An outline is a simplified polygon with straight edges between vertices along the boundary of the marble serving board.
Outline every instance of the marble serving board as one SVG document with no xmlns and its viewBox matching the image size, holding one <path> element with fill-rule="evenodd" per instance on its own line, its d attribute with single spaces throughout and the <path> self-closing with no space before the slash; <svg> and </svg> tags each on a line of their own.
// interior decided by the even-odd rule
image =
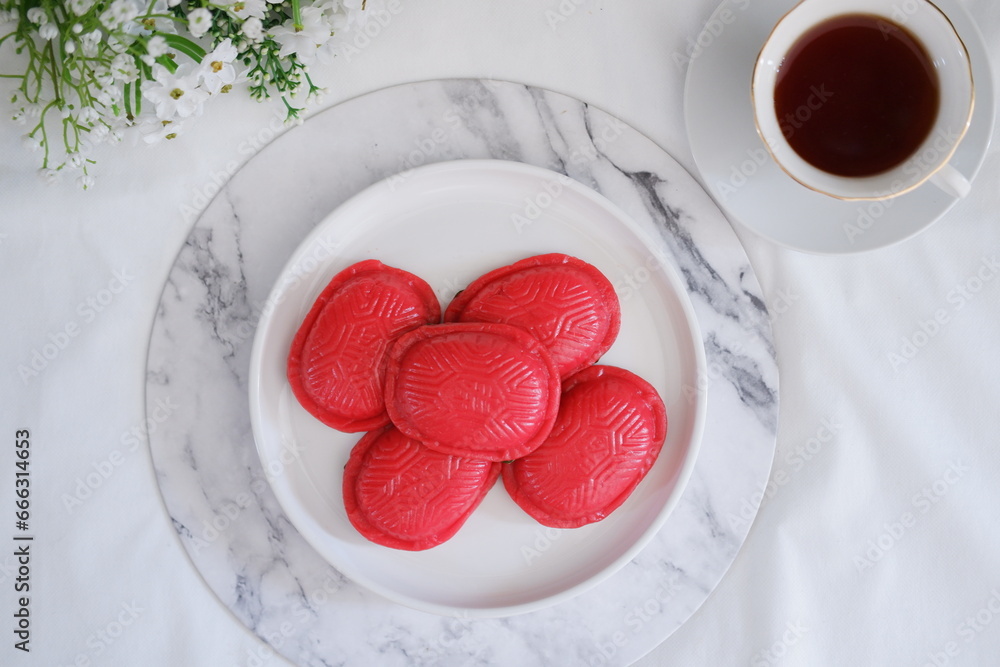
<svg viewBox="0 0 1000 667">
<path fill-rule="evenodd" d="M 755 275 L 730 224 L 697 182 L 661 148 L 620 120 L 573 98 L 520 84 L 486 80 L 446 80 L 403 85 L 362 96 L 320 113 L 253 156 L 222 188 L 194 225 L 167 279 L 153 325 L 147 368 L 147 411 L 169 402 L 174 412 L 149 436 L 154 467 L 166 509 L 191 561 L 223 604 L 271 649 L 298 665 L 615 665 L 632 663 L 665 639 L 698 609 L 728 570 L 747 535 L 768 478 L 775 445 L 778 403 L 778 376 L 769 318 Z M 247 379 L 255 326 L 281 268 L 298 244 L 330 211 L 368 185 L 423 164 L 463 158 L 489 158 L 521 161 L 563 173 L 604 195 L 635 218 L 658 225 L 666 252 L 686 283 L 703 335 L 709 371 L 689 392 L 707 392 L 707 423 L 697 464 L 679 504 L 651 543 L 618 573 L 574 599 L 540 611 L 501 619 L 446 618 L 399 606 L 347 580 L 316 553 L 287 520 L 266 481 L 295 459 L 272 461 L 265 471 L 257 455 L 250 426 Z M 559 533 L 540 526 L 534 544 L 526 545 L 525 558 L 542 558 Z M 612 277 L 617 285 L 642 280 L 647 267 L 636 267 L 634 274 Z"/>
</svg>

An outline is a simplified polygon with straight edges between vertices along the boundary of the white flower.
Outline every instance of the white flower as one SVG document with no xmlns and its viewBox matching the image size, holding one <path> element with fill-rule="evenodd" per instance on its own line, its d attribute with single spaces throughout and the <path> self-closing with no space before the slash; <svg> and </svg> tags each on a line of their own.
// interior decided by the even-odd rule
<svg viewBox="0 0 1000 667">
<path fill-rule="evenodd" d="M 42 145 L 42 141 L 39 137 L 35 137 L 30 135 L 24 135 L 22 138 L 22 144 L 28 149 L 33 152 L 41 149 Z"/>
<path fill-rule="evenodd" d="M 216 48 L 203 59 L 199 71 L 203 87 L 211 94 L 219 93 L 223 86 L 232 84 L 236 77 L 235 67 L 231 64 L 238 54 L 236 47 L 232 45 L 231 41 L 228 37 L 220 43 Z"/>
<path fill-rule="evenodd" d="M 330 39 L 332 30 L 321 9 L 317 7 L 305 7 L 301 9 L 302 29 L 297 31 L 291 18 L 284 23 L 271 30 L 272 37 L 281 45 L 278 55 L 280 59 L 295 53 L 303 63 L 310 63 L 316 60 L 317 50 Z"/>
<path fill-rule="evenodd" d="M 78 122 L 82 124 L 90 124 L 96 121 L 99 117 L 99 113 L 92 107 L 88 106 L 80 109 L 77 118 Z"/>
<path fill-rule="evenodd" d="M 0 10 L 0 25 L 2 25 L 13 21 L 17 18 L 17 14 L 12 10 Z"/>
<path fill-rule="evenodd" d="M 13 114 L 11 118 L 14 122 L 20 125 L 25 125 L 27 121 L 23 108 Z"/>
<path fill-rule="evenodd" d="M 142 96 L 156 105 L 156 116 L 161 120 L 173 120 L 174 116 L 184 118 L 194 115 L 200 115 L 205 101 L 209 96 L 206 91 L 198 87 L 198 72 L 190 70 L 190 65 L 184 64 L 174 74 L 159 64 L 153 67 L 154 81 L 142 82 Z"/>
<path fill-rule="evenodd" d="M 76 43 L 71 41 L 66 41 L 63 46 L 64 49 L 67 54 L 71 54 L 75 52 L 76 48 Z"/>
<path fill-rule="evenodd" d="M 212 16 L 210 11 L 205 8 L 198 8 L 187 14 L 188 24 L 188 28 L 191 34 L 196 38 L 202 37 L 212 25 Z"/>
<path fill-rule="evenodd" d="M 262 20 L 265 16 L 267 9 L 267 5 L 265 0 L 239 0 L 230 7 L 232 13 L 239 18 L 245 20 L 250 17 L 254 17 Z"/>
<path fill-rule="evenodd" d="M 180 0 L 167 0 L 167 6 L 171 8 L 175 7 L 180 4 Z"/>
<path fill-rule="evenodd" d="M 108 139 L 109 127 L 104 123 L 98 123 L 90 129 L 87 137 L 91 143 L 96 144 Z"/>
<path fill-rule="evenodd" d="M 143 141 L 148 144 L 152 144 L 159 143 L 164 140 L 171 140 L 177 137 L 183 131 L 184 123 L 177 121 L 159 121 L 147 124 L 140 128 L 143 135 Z"/>
<path fill-rule="evenodd" d="M 88 57 L 96 57 L 98 50 L 98 46 L 102 38 L 101 31 L 99 30 L 94 30 L 81 36 L 80 40 L 83 53 Z"/>
<path fill-rule="evenodd" d="M 77 183 L 82 189 L 86 190 L 94 186 L 95 181 L 93 176 L 85 173 L 80 175 L 77 179 Z"/>
<path fill-rule="evenodd" d="M 73 167 L 78 168 L 82 167 L 86 159 L 78 152 L 67 153 L 67 158 L 69 162 Z"/>
<path fill-rule="evenodd" d="M 34 7 L 26 11 L 26 16 L 29 21 L 38 25 L 44 25 L 48 22 L 48 18 L 43 8 L 39 7 Z"/>
<path fill-rule="evenodd" d="M 39 177 L 48 185 L 55 183 L 58 173 L 57 169 L 46 168 L 42 168 L 37 171 Z"/>
<path fill-rule="evenodd" d="M 154 58 L 162 55 L 166 53 L 168 49 L 168 46 L 165 38 L 159 35 L 155 35 L 147 40 L 146 47 L 148 54 Z"/>
<path fill-rule="evenodd" d="M 124 82 L 130 82 L 135 80 L 140 74 L 138 67 L 135 62 L 134 57 L 128 54 L 121 53 L 117 55 L 112 59 L 110 67 L 110 73 L 115 81 Z"/>
<path fill-rule="evenodd" d="M 123 24 L 132 22 L 138 14 L 138 10 L 135 4 L 130 0 L 114 0 L 111 4 L 100 16 L 101 23 L 110 30 L 121 28 Z"/>
<path fill-rule="evenodd" d="M 68 0 L 68 5 L 70 9 L 75 15 L 80 16 L 88 12 L 93 6 L 96 0 Z"/>
<path fill-rule="evenodd" d="M 55 24 L 45 23 L 39 29 L 39 35 L 43 40 L 50 41 L 59 36 L 59 30 Z M 67 46 L 72 43 L 71 41 Z"/>
<path fill-rule="evenodd" d="M 251 16 L 243 22 L 240 32 L 249 40 L 253 42 L 256 42 L 261 40 L 263 36 L 263 28 L 261 20 L 259 18 Z"/>
</svg>

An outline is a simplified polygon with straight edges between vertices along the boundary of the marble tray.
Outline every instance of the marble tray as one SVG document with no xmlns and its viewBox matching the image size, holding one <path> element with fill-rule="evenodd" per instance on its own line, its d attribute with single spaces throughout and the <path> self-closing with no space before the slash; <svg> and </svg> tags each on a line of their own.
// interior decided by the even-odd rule
<svg viewBox="0 0 1000 667">
<path fill-rule="evenodd" d="M 149 437 L 153 461 L 164 504 L 185 549 L 211 589 L 242 623 L 288 660 L 300 665 L 377 664 L 381 666 L 450 664 L 585 665 L 630 664 L 664 640 L 703 603 L 732 563 L 750 528 L 771 469 L 777 421 L 777 370 L 768 314 L 748 259 L 726 219 L 693 178 L 665 152 L 625 123 L 576 99 L 519 84 L 485 80 L 447 80 L 404 85 L 365 95 L 327 110 L 258 152 L 223 186 L 192 229 L 165 284 L 151 335 L 147 371 L 147 410 L 151 416 L 166 403 L 173 411 Z M 284 516 L 266 480 L 295 461 L 295 451 L 263 468 L 254 448 L 249 419 L 247 376 L 255 325 L 281 267 L 306 234 L 332 209 L 369 184 L 422 164 L 461 158 L 490 158 L 520 161 L 562 172 L 603 194 L 635 218 L 654 222 L 689 291 L 702 330 L 709 371 L 689 392 L 708 392 L 708 418 L 698 462 L 678 506 L 652 542 L 622 570 L 593 589 L 556 607 L 502 619 L 445 618 L 398 606 L 348 581 L 314 552 Z M 543 558 L 559 533 L 541 527 L 525 558 Z M 642 284 L 651 269 L 641 266 L 613 282 Z"/>
</svg>

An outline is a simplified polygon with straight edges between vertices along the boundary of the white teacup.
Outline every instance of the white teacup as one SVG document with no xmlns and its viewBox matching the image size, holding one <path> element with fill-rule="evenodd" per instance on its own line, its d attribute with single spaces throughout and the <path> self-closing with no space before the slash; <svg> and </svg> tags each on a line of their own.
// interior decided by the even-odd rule
<svg viewBox="0 0 1000 667">
<path fill-rule="evenodd" d="M 974 102 L 974 88 L 968 51 L 949 20 L 934 4 L 926 0 L 803 0 L 780 20 L 763 46 L 756 63 L 752 81 L 752 97 L 757 130 L 777 164 L 790 176 L 805 186 L 823 194 L 846 200 L 868 200 L 887 199 L 909 192 L 929 180 L 953 197 L 963 197 L 971 189 L 968 180 L 949 164 L 971 121 Z M 870 176 L 839 176 L 818 168 L 800 156 L 785 138 L 775 107 L 775 86 L 785 57 L 802 35 L 829 19 L 848 14 L 874 15 L 904 28 L 922 43 L 937 74 L 939 86 L 939 106 L 936 119 L 927 137 L 911 156 L 887 171 Z"/>
</svg>

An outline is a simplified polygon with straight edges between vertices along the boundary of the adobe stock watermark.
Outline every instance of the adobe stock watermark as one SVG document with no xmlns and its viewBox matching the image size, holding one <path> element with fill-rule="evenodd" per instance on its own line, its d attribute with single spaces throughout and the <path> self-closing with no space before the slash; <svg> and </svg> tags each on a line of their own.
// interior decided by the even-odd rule
<svg viewBox="0 0 1000 667">
<path fill-rule="evenodd" d="M 694 384 L 685 384 L 681 390 L 689 404 L 697 401 L 703 394 L 707 392 L 713 383 L 726 378 L 730 371 L 729 366 L 718 359 L 708 359 L 705 371 L 699 373 Z M 802 297 L 791 286 L 778 289 L 767 305 L 766 316 L 769 325 L 773 326 L 778 320 L 791 311 L 793 307 Z M 743 341 L 737 341 L 730 346 L 729 351 L 735 355 L 742 354 L 746 348 L 746 344 L 756 335 L 752 330 L 747 330 Z M 752 321 L 756 313 L 749 302 L 743 302 L 737 310 L 737 319 L 745 318 Z"/>
<path fill-rule="evenodd" d="M 247 649 L 244 661 L 234 667 L 263 667 L 267 661 L 275 658 L 275 650 L 280 650 L 282 646 L 316 615 L 315 610 L 326 605 L 341 588 L 341 580 L 335 574 L 329 574 L 319 587 L 315 588 L 292 604 L 290 610 L 290 620 L 283 620 L 275 630 L 264 630 L 260 636 L 266 643 L 259 645 L 253 649 Z"/>
<path fill-rule="evenodd" d="M 465 94 L 460 101 L 448 107 L 442 114 L 439 122 L 428 132 L 414 139 L 412 149 L 405 149 L 399 160 L 397 172 L 387 179 L 388 188 L 394 192 L 410 177 L 414 169 L 428 163 L 440 153 L 444 152 L 455 132 L 466 126 L 461 117 L 463 113 L 469 113 L 489 98 L 501 85 L 498 81 L 487 78 L 479 80 L 483 86 L 474 88 L 469 94 Z"/>
<path fill-rule="evenodd" d="M 348 63 L 358 56 L 372 44 L 393 21 L 395 17 L 402 13 L 404 5 L 400 0 L 386 0 L 385 9 L 373 9 L 363 26 L 355 27 L 348 35 L 350 41 L 341 44 L 340 51 Z"/>
<path fill-rule="evenodd" d="M 122 602 L 118 611 L 114 612 L 112 619 L 87 637 L 86 642 L 87 651 L 78 652 L 71 662 L 66 665 L 60 663 L 60 667 L 89 667 L 106 664 L 106 660 L 97 660 L 118 641 L 129 627 L 133 626 L 145 611 L 134 599 L 129 602 Z"/>
<path fill-rule="evenodd" d="M 901 177 L 893 180 L 887 189 L 875 194 L 879 199 L 860 203 L 856 209 L 854 220 L 842 223 L 842 228 L 848 241 L 852 245 L 876 225 L 894 205 L 897 197 L 908 188 L 907 183 L 930 171 L 954 150 L 955 146 L 963 134 L 953 128 L 944 128 L 937 131 L 933 140 L 903 163 Z M 931 184 L 924 184 L 919 187 L 936 187 Z M 910 177 L 905 180 L 902 176 Z"/>
<path fill-rule="evenodd" d="M 812 436 L 799 443 L 784 456 L 782 467 L 776 465 L 764 487 L 741 501 L 736 513 L 731 512 L 727 513 L 726 520 L 731 530 L 738 531 L 747 529 L 755 517 L 759 508 L 766 502 L 774 498 L 782 488 L 788 485 L 803 468 L 834 442 L 844 426 L 833 417 L 824 417 Z"/>
<path fill-rule="evenodd" d="M 770 152 L 776 149 L 775 140 L 768 138 L 765 142 L 767 148 L 750 148 L 745 151 L 745 158 L 731 166 L 727 181 L 716 181 L 716 187 L 723 202 L 749 183 L 772 158 Z M 809 97 L 793 111 L 778 119 L 780 129 L 785 140 L 790 141 L 795 134 L 809 123 L 817 112 L 834 96 L 833 92 L 827 89 L 825 84 L 811 86 Z"/>
<path fill-rule="evenodd" d="M 468 614 L 463 612 L 457 617 L 448 619 L 445 623 L 445 628 L 433 638 L 424 646 L 417 650 L 417 654 L 421 660 L 421 664 L 439 664 L 435 661 L 443 659 L 458 643 L 472 634 L 474 627 L 474 621 Z M 476 645 L 473 654 L 469 656 L 462 656 L 466 659 L 473 659 L 478 658 L 488 650 L 484 645 Z"/>
<path fill-rule="evenodd" d="M 623 135 L 628 126 L 622 121 L 616 118 L 609 118 L 599 130 L 594 130 L 586 143 L 570 151 L 569 163 L 576 165 L 586 165 L 598 159 L 614 143 Z"/>
<path fill-rule="evenodd" d="M 887 355 L 888 362 L 893 371 L 897 372 L 916 358 L 921 351 L 953 321 L 954 316 L 977 297 L 1000 273 L 1000 262 L 994 254 L 982 258 L 978 267 L 948 292 L 945 298 L 949 308 L 939 308 L 929 317 L 920 321 L 910 334 L 903 336 L 898 347 Z"/>
<path fill-rule="evenodd" d="M 591 667 L 601 667 L 607 664 L 630 642 L 631 638 L 639 634 L 646 625 L 660 615 L 679 590 L 680 574 L 675 570 L 671 570 L 664 583 L 660 584 L 650 596 L 640 603 L 631 606 L 622 617 L 622 624 L 626 630 L 619 630 L 594 642 L 595 649 L 587 663 Z"/>
<path fill-rule="evenodd" d="M 76 478 L 72 493 L 63 493 L 60 498 L 67 512 L 71 514 L 104 485 L 125 462 L 128 456 L 135 453 L 142 446 L 148 443 L 148 437 L 159 429 L 180 407 L 170 395 L 165 398 L 157 398 L 151 408 L 147 410 L 147 415 L 145 419 L 121 434 L 118 440 L 123 449 L 117 448 L 111 451 L 106 458 L 91 463 L 92 470 Z"/>
<path fill-rule="evenodd" d="M 529 545 L 522 545 L 520 551 L 525 564 L 529 566 L 545 553 L 565 534 L 564 530 L 551 527 L 544 527 L 540 526 L 535 530 L 533 542 Z"/>
<path fill-rule="evenodd" d="M 269 488 L 267 482 L 258 476 L 252 480 L 247 491 L 239 492 L 235 497 L 220 504 L 213 509 L 213 515 L 211 519 L 204 519 L 197 534 L 191 531 L 190 545 L 196 555 L 227 533 L 236 522 L 242 512 L 255 505 L 255 497 L 263 493 Z"/>
<path fill-rule="evenodd" d="M 270 118 L 267 124 L 241 141 L 237 147 L 237 154 L 244 156 L 243 160 L 232 159 L 226 162 L 222 171 L 211 171 L 206 182 L 194 188 L 190 200 L 180 205 L 179 212 L 185 223 L 192 223 L 229 181 L 242 165 L 283 132 L 287 127 L 284 116 L 277 113 Z"/>
<path fill-rule="evenodd" d="M 243 491 L 213 508 L 213 516 L 209 519 L 204 519 L 197 534 L 192 529 L 190 542 L 195 553 L 199 553 L 228 532 L 236 523 L 241 514 L 248 509 L 258 506 L 254 499 L 264 493 L 275 480 L 285 474 L 288 467 L 301 459 L 302 447 L 297 441 L 282 438 L 282 446 L 277 455 L 269 459 L 263 467 L 265 478 L 254 476 L 247 487 L 249 492 Z"/>
<path fill-rule="evenodd" d="M 77 305 L 75 312 L 77 317 L 69 319 L 64 325 L 53 332 L 49 332 L 44 343 L 33 348 L 29 354 L 28 359 L 17 366 L 18 375 L 25 386 L 49 367 L 52 362 L 73 343 L 86 327 L 94 322 L 134 280 L 135 276 L 130 274 L 126 267 L 114 272 L 105 286 L 87 297 Z"/>
<path fill-rule="evenodd" d="M 560 0 L 555 9 L 547 9 L 544 13 L 544 18 L 552 31 L 557 31 L 561 24 L 565 23 L 578 12 L 582 6 L 591 0 Z"/>
<path fill-rule="evenodd" d="M 975 641 L 1000 615 L 1000 587 L 994 587 L 989 593 L 989 597 L 980 608 L 966 616 L 956 628 L 955 633 L 962 642 L 955 640 L 948 641 L 938 648 L 927 652 L 927 660 L 921 667 L 946 667 L 954 664 L 954 659 L 959 657 L 962 653 L 964 644 L 968 645 Z"/>
<path fill-rule="evenodd" d="M 518 234 L 523 233 L 525 229 L 536 223 L 544 213 L 548 209 L 558 200 L 572 181 L 570 177 L 561 174 L 555 178 L 546 181 L 537 193 L 525 197 L 523 205 L 520 210 L 511 213 L 510 218 L 511 223 Z"/>
<path fill-rule="evenodd" d="M 950 461 L 948 469 L 940 476 L 911 497 L 911 505 L 914 511 L 906 510 L 895 519 L 884 523 L 882 531 L 867 543 L 863 551 L 853 558 L 853 563 L 858 572 L 862 573 L 873 568 L 879 562 L 918 524 L 920 519 L 931 511 L 970 470 L 960 460 Z"/>
<path fill-rule="evenodd" d="M 797 645 L 810 630 L 800 621 L 788 621 L 785 625 L 785 629 L 780 636 L 768 647 L 759 651 L 752 656 L 750 661 L 751 667 L 772 667 L 780 663 L 789 653 L 791 648 Z"/>
<path fill-rule="evenodd" d="M 681 51 L 674 51 L 671 56 L 672 61 L 677 69 L 682 72 L 689 66 L 691 62 L 698 58 L 720 38 L 728 28 L 738 21 L 739 14 L 728 7 L 724 7 L 717 15 L 713 15 L 705 24 L 696 38 L 687 37 L 685 48 Z M 743 13 L 751 4 L 751 0 L 734 0 L 733 4 L 738 12 Z"/>
</svg>

